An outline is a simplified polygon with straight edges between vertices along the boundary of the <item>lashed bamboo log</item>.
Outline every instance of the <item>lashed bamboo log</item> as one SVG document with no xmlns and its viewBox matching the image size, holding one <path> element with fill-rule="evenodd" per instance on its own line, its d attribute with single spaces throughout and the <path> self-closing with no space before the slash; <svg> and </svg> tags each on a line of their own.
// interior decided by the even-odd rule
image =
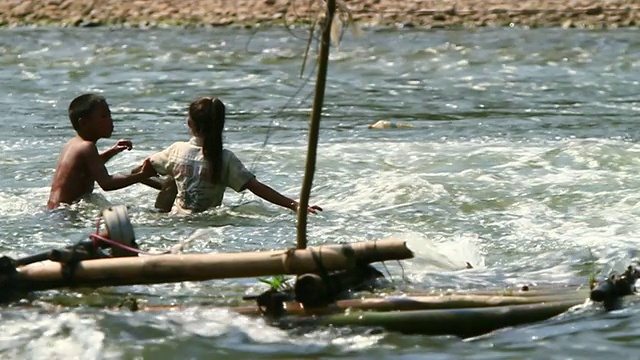
<svg viewBox="0 0 640 360">
<path fill-rule="evenodd" d="M 334 326 L 354 326 L 381 327 L 389 331 L 395 331 L 408 334 L 445 335 L 454 335 L 462 337 L 469 337 L 484 334 L 502 328 L 546 320 L 560 314 L 577 305 L 581 304 L 583 300 L 575 299 L 573 300 L 535 304 L 474 308 L 380 312 L 365 312 L 357 311 L 341 314 L 323 316 L 301 320 L 302 323 L 308 322 L 315 324 Z"/>
<path fill-rule="evenodd" d="M 426 296 L 402 297 L 391 297 L 375 299 L 351 300 L 342 300 L 335 303 L 339 308 L 346 309 L 354 309 L 366 311 L 398 311 L 470 308 L 517 305 L 543 303 L 573 300 L 585 302 L 589 295 L 588 289 L 587 291 L 559 293 L 554 295 L 521 297 L 515 296 L 462 295 Z"/>
<path fill-rule="evenodd" d="M 418 296 L 435 296 L 458 295 L 474 295 L 497 296 L 516 296 L 520 297 L 539 296 L 566 294 L 573 292 L 589 292 L 589 286 L 585 284 L 586 285 L 560 286 L 538 285 L 530 287 L 526 290 L 517 287 L 509 288 L 497 288 L 494 290 L 478 289 L 456 290 L 449 289 L 447 290 L 435 290 L 428 292 L 413 292 L 403 293 L 399 295 L 410 297 Z M 394 294 L 389 294 L 386 296 L 394 296 Z"/>
<path fill-rule="evenodd" d="M 285 315 L 301 317 L 344 313 L 346 311 L 372 311 L 383 312 L 425 310 L 437 310 L 490 307 L 533 304 L 553 303 L 571 301 L 577 304 L 585 302 L 589 296 L 588 289 L 581 290 L 567 289 L 563 292 L 558 292 L 552 295 L 523 297 L 515 296 L 479 295 L 456 294 L 437 296 L 427 294 L 399 297 L 388 297 L 339 300 L 329 306 L 317 308 L 306 308 L 296 301 L 284 302 Z M 256 305 L 233 307 L 229 310 L 254 317 L 263 313 Z M 148 306 L 141 309 L 148 311 L 163 310 L 181 308 L 173 306 Z"/>
<path fill-rule="evenodd" d="M 15 275 L 0 277 L 0 291 L 32 291 L 65 287 L 92 287 L 196 281 L 227 278 L 256 277 L 285 274 L 296 275 L 321 271 L 334 271 L 352 268 L 356 262 L 367 264 L 374 262 L 412 258 L 414 254 L 408 249 L 404 241 L 393 239 L 385 239 L 376 241 L 314 247 L 302 250 L 271 251 L 238 253 L 221 253 L 176 255 L 172 254 L 137 257 L 112 258 L 81 261 L 72 268 L 65 269 L 65 265 L 53 262 L 32 264 L 18 268 Z"/>
</svg>

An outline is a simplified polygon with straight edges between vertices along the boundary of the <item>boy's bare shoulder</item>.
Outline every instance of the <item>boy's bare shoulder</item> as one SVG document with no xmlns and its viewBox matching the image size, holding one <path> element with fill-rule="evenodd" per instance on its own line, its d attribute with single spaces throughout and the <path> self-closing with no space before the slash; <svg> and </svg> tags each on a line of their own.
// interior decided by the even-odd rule
<svg viewBox="0 0 640 360">
<path fill-rule="evenodd" d="M 93 142 L 77 137 L 71 139 L 67 142 L 66 149 L 68 151 L 79 153 L 93 152 L 97 152 L 97 148 Z"/>
<path fill-rule="evenodd" d="M 85 140 L 79 137 L 75 137 L 67 141 L 60 155 L 59 162 L 59 166 L 63 164 L 77 164 L 95 160 L 94 157 L 99 156 L 95 145 L 93 142 Z"/>
</svg>

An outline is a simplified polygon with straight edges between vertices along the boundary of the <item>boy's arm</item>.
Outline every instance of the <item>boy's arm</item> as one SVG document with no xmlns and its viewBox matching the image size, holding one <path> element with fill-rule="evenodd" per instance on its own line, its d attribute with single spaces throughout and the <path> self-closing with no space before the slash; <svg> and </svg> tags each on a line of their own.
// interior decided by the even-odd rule
<svg viewBox="0 0 640 360">
<path fill-rule="evenodd" d="M 270 187 L 258 181 L 254 176 L 247 184 L 246 188 L 256 195 L 260 197 L 265 200 L 277 205 L 287 208 L 293 211 L 297 211 L 298 207 L 298 202 L 283 195 L 278 192 Z M 308 208 L 308 212 L 315 214 L 319 211 L 323 210 L 319 207 L 314 205 Z"/>
<path fill-rule="evenodd" d="M 161 179 L 153 177 L 149 177 L 151 178 L 145 179 L 140 181 L 141 183 L 149 186 L 157 190 L 162 190 L 163 186 L 163 182 Z M 142 170 L 143 165 L 140 165 L 131 170 L 132 175 L 133 174 L 138 173 Z"/>
<path fill-rule="evenodd" d="M 139 182 L 152 176 L 155 175 L 155 171 L 148 160 L 146 159 L 141 172 L 127 175 L 119 174 L 110 175 L 107 170 L 98 151 L 93 143 L 88 143 L 82 150 L 82 156 L 92 179 L 96 181 L 103 190 L 110 191 L 123 188 Z"/>
<path fill-rule="evenodd" d="M 173 175 L 170 169 L 172 166 L 170 160 L 170 154 L 172 150 L 176 144 L 175 143 L 170 146 L 162 151 L 152 154 L 149 159 L 154 169 L 158 175 Z M 156 178 L 149 178 L 140 182 L 151 187 L 158 190 L 162 191 L 164 182 L 160 179 Z M 142 165 L 138 166 L 131 170 L 132 174 L 142 171 Z"/>
</svg>

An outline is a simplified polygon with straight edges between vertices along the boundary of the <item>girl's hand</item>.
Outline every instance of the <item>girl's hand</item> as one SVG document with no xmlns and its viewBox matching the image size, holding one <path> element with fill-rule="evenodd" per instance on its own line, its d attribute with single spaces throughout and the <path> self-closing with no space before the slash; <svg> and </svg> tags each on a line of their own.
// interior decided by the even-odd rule
<svg viewBox="0 0 640 360">
<path fill-rule="evenodd" d="M 308 207 L 308 213 L 317 214 L 318 211 L 322 211 L 324 210 L 320 207 L 316 205 L 313 205 Z"/>
<path fill-rule="evenodd" d="M 317 214 L 318 212 L 323 210 L 322 208 L 316 205 L 315 205 L 307 207 L 307 211 L 308 213 Z M 299 207 L 299 203 L 297 202 L 293 202 L 291 208 L 294 212 L 297 212 Z"/>
</svg>

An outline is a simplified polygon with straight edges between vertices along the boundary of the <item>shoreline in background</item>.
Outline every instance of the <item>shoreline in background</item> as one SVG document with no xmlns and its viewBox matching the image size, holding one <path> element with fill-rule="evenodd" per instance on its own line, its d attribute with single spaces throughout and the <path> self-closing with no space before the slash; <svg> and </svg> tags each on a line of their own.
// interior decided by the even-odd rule
<svg viewBox="0 0 640 360">
<path fill-rule="evenodd" d="M 129 1 L 113 0 L 0 0 L 0 27 L 25 26 L 131 26 L 135 27 L 166 26 L 236 26 L 277 25 L 299 23 L 311 23 L 320 13 L 323 1 L 297 0 L 133 0 Z M 511 26 L 526 27 L 581 27 L 590 28 L 635 27 L 640 25 L 640 4 L 635 0 L 351 0 L 344 3 L 361 27 L 390 27 L 448 28 L 499 27 Z"/>
</svg>

